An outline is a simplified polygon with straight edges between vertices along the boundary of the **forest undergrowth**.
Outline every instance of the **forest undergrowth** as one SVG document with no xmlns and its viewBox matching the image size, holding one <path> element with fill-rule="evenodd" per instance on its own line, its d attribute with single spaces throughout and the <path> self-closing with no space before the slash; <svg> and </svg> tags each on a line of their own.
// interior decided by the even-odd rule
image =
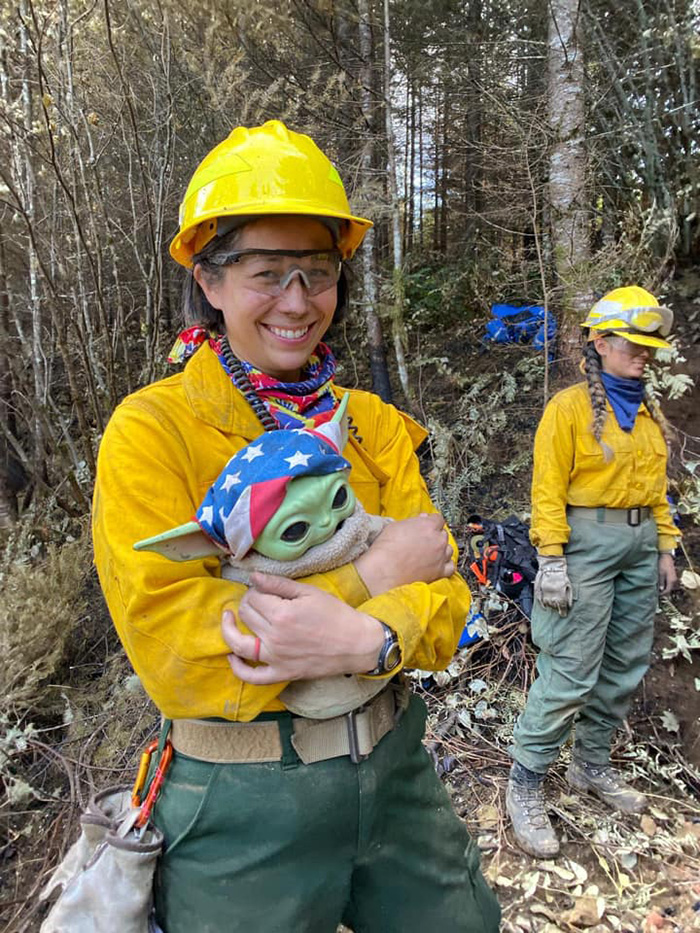
<svg viewBox="0 0 700 933">
<path fill-rule="evenodd" d="M 411 682 L 430 707 L 426 745 L 458 811 L 481 849 L 485 873 L 503 905 L 504 931 L 555 933 L 575 930 L 683 933 L 700 928 L 700 671 L 698 667 L 700 590 L 692 573 L 700 564 L 700 498 L 692 464 L 700 459 L 698 388 L 664 407 L 681 431 L 671 472 L 686 542 L 678 565 L 686 583 L 660 609 L 652 666 L 614 748 L 614 760 L 651 799 L 645 816 L 623 816 L 569 792 L 563 779 L 568 749 L 548 779 L 547 792 L 557 829 L 563 838 L 562 855 L 555 861 L 534 861 L 515 848 L 503 809 L 510 733 L 534 673 L 534 656 L 526 619 L 514 603 L 469 581 L 488 628 L 478 642 L 458 652 L 447 671 L 431 676 L 414 671 Z M 1 643 L 0 775 L 4 786 L 0 846 L 0 933 L 37 933 L 44 909 L 36 900 L 43 883 L 76 834 L 78 816 L 94 789 L 131 782 L 140 752 L 157 730 L 158 716 L 121 650 L 103 602 L 92 565 L 87 521 L 27 513 L 6 545 L 0 593 Z M 468 576 L 469 515 L 527 517 L 532 438 L 542 407 L 543 359 L 527 347 L 483 351 L 472 326 L 412 339 L 417 387 L 414 413 L 431 428 L 431 439 L 421 454 L 432 493 L 452 525 L 460 545 L 461 568 Z M 700 366 L 700 329 L 693 324 L 698 305 L 687 301 L 684 361 L 675 366 L 696 381 Z M 340 382 L 355 384 L 358 362 L 340 338 Z"/>
</svg>

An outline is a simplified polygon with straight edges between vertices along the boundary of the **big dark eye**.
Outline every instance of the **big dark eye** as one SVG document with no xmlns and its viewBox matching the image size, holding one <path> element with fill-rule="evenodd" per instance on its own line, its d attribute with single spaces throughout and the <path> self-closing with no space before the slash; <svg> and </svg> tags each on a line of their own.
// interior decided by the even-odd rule
<svg viewBox="0 0 700 933">
<path fill-rule="evenodd" d="M 303 539 L 309 530 L 309 524 L 306 522 L 301 521 L 293 523 L 282 532 L 281 537 L 283 541 L 294 543 Z"/>
<path fill-rule="evenodd" d="M 348 500 L 348 495 L 346 486 L 341 486 L 337 491 L 334 497 L 332 504 L 332 509 L 336 510 L 342 508 L 346 504 Z"/>
</svg>

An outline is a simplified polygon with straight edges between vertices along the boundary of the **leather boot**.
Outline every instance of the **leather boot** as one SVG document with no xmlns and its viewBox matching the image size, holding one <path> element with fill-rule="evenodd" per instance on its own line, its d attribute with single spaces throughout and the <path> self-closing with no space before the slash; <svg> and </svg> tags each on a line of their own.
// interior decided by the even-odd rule
<svg viewBox="0 0 700 933">
<path fill-rule="evenodd" d="M 598 797 L 610 807 L 629 813 L 638 813 L 644 810 L 647 804 L 645 796 L 626 783 L 618 771 L 610 765 L 599 765 L 578 760 L 573 758 L 566 775 L 567 780 L 571 787 L 578 791 L 592 793 Z"/>
<path fill-rule="evenodd" d="M 551 858 L 559 853 L 559 843 L 546 811 L 542 783 L 542 779 L 522 783 L 515 780 L 511 771 L 506 793 L 506 808 L 511 820 L 516 841 L 520 848 L 530 855 L 539 858 Z"/>
</svg>

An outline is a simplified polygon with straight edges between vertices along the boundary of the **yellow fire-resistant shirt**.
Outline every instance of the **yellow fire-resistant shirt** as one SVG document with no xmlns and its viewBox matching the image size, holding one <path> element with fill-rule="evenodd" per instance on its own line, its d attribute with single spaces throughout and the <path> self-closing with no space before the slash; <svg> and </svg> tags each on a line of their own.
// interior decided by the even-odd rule
<svg viewBox="0 0 700 933">
<path fill-rule="evenodd" d="M 220 630 L 223 609 L 236 609 L 246 587 L 221 578 L 218 557 L 178 563 L 153 553 L 133 551 L 133 543 L 190 520 L 204 496 L 232 455 L 263 432 L 258 419 L 225 373 L 215 353 L 205 344 L 188 363 L 184 372 L 144 388 L 123 401 L 110 420 L 100 447 L 93 511 L 95 562 L 111 615 L 132 664 L 150 697 L 168 718 L 217 717 L 248 722 L 261 712 L 285 709 L 277 697 L 287 683 L 258 686 L 235 679 L 227 660 L 229 650 Z M 349 413 L 361 441 L 351 435 L 343 454 L 351 463 L 350 484 L 367 512 L 399 519 L 435 511 L 421 477 L 415 450 L 426 432 L 415 422 L 371 393 L 350 390 Z M 353 564 L 303 580 L 382 621 L 397 632 L 405 665 L 434 671 L 446 667 L 452 657 L 469 609 L 470 591 L 458 574 L 431 584 L 413 583 L 372 598 Z"/>
<path fill-rule="evenodd" d="M 569 539 L 570 529 L 566 517 L 566 506 L 620 508 L 651 507 L 657 525 L 659 550 L 672 550 L 680 534 L 672 520 L 667 499 L 667 449 L 661 430 L 653 420 L 645 405 L 641 405 L 631 432 L 625 432 L 619 426 L 610 404 L 602 438 L 614 454 L 609 461 L 605 460 L 604 451 L 592 432 L 593 412 L 586 382 L 579 383 L 558 393 L 547 405 L 535 436 L 532 493 L 531 541 L 542 555 L 558 555 L 563 553 L 563 546 Z"/>
</svg>

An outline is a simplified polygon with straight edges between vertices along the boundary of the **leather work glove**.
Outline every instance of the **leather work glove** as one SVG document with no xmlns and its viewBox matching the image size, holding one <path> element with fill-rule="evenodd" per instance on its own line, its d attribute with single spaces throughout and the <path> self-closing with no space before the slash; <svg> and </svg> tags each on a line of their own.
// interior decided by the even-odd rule
<svg viewBox="0 0 700 933">
<path fill-rule="evenodd" d="M 567 572 L 567 565 L 565 556 L 540 556 L 538 558 L 538 565 L 539 569 L 534 584 L 534 595 L 542 607 L 556 609 L 561 617 L 566 616 L 572 605 L 572 587 Z"/>
</svg>

